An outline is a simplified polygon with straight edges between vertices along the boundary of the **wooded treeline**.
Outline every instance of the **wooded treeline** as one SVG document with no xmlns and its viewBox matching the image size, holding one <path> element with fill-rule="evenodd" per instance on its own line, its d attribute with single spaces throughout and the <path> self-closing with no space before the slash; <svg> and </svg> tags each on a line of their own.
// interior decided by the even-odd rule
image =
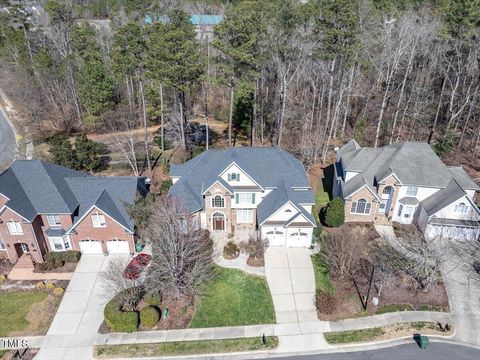
<svg viewBox="0 0 480 360">
<path fill-rule="evenodd" d="M 208 116 L 230 122 L 229 144 L 233 146 L 237 133 L 247 137 L 252 145 L 276 144 L 293 152 L 307 165 L 326 160 L 334 146 L 355 137 L 362 145 L 380 146 L 402 140 L 428 140 L 440 155 L 464 152 L 474 155 L 480 149 L 479 64 L 480 1 L 476 0 L 314 0 L 303 2 L 293 0 L 221 1 L 188 2 L 176 1 L 103 1 L 65 1 L 49 0 L 43 5 L 47 15 L 34 27 L 19 9 L 3 15 L 0 27 L 0 46 L 2 67 L 26 102 L 30 118 L 29 126 L 37 137 L 44 138 L 53 134 L 81 131 L 126 131 L 151 124 L 164 123 L 169 138 L 188 150 L 188 125 L 191 119 Z M 224 19 L 215 29 L 212 43 L 199 42 L 188 14 L 195 10 L 210 13 L 224 13 Z M 131 143 L 123 143 L 121 151 L 135 162 L 133 138 Z M 148 13 L 155 20 L 158 15 L 168 15 L 168 19 L 145 24 L 143 20 Z M 146 130 L 144 152 L 149 153 L 150 140 Z M 81 5 L 90 10 L 88 18 L 78 11 Z"/>
</svg>

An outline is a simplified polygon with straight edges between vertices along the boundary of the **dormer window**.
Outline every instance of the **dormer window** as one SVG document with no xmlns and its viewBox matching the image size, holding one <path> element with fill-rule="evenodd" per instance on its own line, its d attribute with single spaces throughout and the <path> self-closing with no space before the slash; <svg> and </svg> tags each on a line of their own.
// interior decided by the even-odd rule
<svg viewBox="0 0 480 360">
<path fill-rule="evenodd" d="M 92 224 L 94 228 L 105 228 L 106 226 L 105 216 L 97 213 L 98 214 L 94 214 L 91 216 Z"/>
<path fill-rule="evenodd" d="M 228 181 L 240 181 L 240 173 L 229 173 L 228 176 Z"/>
<path fill-rule="evenodd" d="M 418 189 L 418 187 L 412 186 L 408 186 L 407 188 L 406 195 L 410 197 L 416 197 Z"/>
<path fill-rule="evenodd" d="M 216 196 L 212 198 L 212 207 L 215 208 L 223 208 L 225 207 L 224 198 L 222 196 L 218 195 L 216 195 Z"/>
<path fill-rule="evenodd" d="M 462 202 L 457 205 L 455 205 L 455 213 L 464 214 L 466 214 L 468 212 L 468 208 L 466 204 Z"/>
<path fill-rule="evenodd" d="M 47 219 L 49 227 L 50 226 L 60 226 L 61 224 L 61 220 L 59 215 L 47 215 Z"/>
</svg>

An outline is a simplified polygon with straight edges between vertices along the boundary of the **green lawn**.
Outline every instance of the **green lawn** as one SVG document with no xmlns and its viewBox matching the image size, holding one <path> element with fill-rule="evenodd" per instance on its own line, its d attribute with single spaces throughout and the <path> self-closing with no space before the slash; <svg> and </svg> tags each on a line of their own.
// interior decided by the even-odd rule
<svg viewBox="0 0 480 360">
<path fill-rule="evenodd" d="M 372 341 L 383 334 L 383 328 L 371 328 L 369 329 L 355 330 L 351 331 L 331 332 L 324 333 L 325 340 L 330 344 L 340 344 L 360 342 L 367 342 Z"/>
<path fill-rule="evenodd" d="M 24 291 L 26 292 L 5 293 L 0 295 L 0 336 L 8 336 L 9 333 L 16 331 L 23 331 L 30 323 L 25 319 L 28 313 L 33 304 L 39 303 L 45 300 L 48 295 L 46 292 L 34 291 Z"/>
<path fill-rule="evenodd" d="M 261 277 L 248 275 L 239 270 L 231 269 L 226 269 L 217 267 L 215 270 L 217 275 L 204 294 L 198 297 L 196 304 L 196 311 L 190 327 L 196 328 L 261 324 L 275 323 L 275 316 L 273 304 L 269 289 L 266 280 Z"/>
<path fill-rule="evenodd" d="M 278 346 L 278 337 L 267 337 L 266 345 L 263 345 L 259 336 L 254 338 L 244 338 L 217 340 L 209 340 L 159 343 L 114 345 L 103 345 L 95 347 L 95 356 L 98 358 L 114 358 L 119 357 L 123 358 L 136 357 L 143 357 L 166 356 L 199 354 L 220 353 L 243 351 L 249 351 L 273 349 Z"/>
<path fill-rule="evenodd" d="M 332 283 L 330 277 L 327 266 L 324 261 L 321 254 L 315 254 L 311 256 L 314 272 L 316 289 L 319 289 L 330 294 L 334 292 L 334 288 Z"/>
</svg>

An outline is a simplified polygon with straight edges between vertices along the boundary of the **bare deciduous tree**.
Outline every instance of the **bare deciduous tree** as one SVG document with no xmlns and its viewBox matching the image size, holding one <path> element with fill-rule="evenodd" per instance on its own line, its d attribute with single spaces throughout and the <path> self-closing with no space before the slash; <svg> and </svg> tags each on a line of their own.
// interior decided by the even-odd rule
<svg viewBox="0 0 480 360">
<path fill-rule="evenodd" d="M 130 279 L 124 276 L 125 267 L 127 266 L 128 260 L 123 258 L 114 258 L 109 260 L 108 268 L 99 274 L 103 282 L 103 289 L 107 298 L 111 298 L 115 296 L 119 297 L 120 302 L 123 303 L 123 310 L 128 311 L 134 311 L 142 295 L 142 281 L 141 277 L 134 279 Z"/>
<path fill-rule="evenodd" d="M 262 238 L 260 232 L 254 230 L 250 236 L 248 240 L 240 243 L 240 248 L 244 251 L 251 257 L 256 258 L 254 259 L 259 259 L 264 257 L 265 250 L 267 249 L 269 244 L 268 239 Z"/>
<path fill-rule="evenodd" d="M 151 264 L 147 270 L 145 285 L 147 291 L 151 292 L 160 291 L 163 296 L 170 296 L 175 299 L 185 296 L 194 296 L 198 288 L 210 280 L 213 276 L 212 245 L 208 232 L 199 228 L 197 223 L 183 209 L 181 205 L 173 199 L 159 198 L 153 206 L 149 225 L 142 233 L 145 242 L 151 244 L 153 256 Z"/>
<path fill-rule="evenodd" d="M 331 273 L 340 278 L 345 278 L 352 275 L 356 271 L 361 260 L 366 254 L 366 250 L 364 244 L 357 239 L 350 231 L 344 231 L 331 234 L 322 240 L 321 247 L 325 260 Z"/>
</svg>

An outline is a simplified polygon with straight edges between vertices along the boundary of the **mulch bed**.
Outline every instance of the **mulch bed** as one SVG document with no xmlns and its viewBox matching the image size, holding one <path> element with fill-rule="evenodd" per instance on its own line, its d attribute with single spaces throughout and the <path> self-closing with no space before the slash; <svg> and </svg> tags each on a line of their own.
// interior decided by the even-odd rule
<svg viewBox="0 0 480 360">
<path fill-rule="evenodd" d="M 333 297 L 336 305 L 334 313 L 329 315 L 318 313 L 318 317 L 322 320 L 332 321 L 341 319 L 372 315 L 376 312 L 379 307 L 391 304 L 409 304 L 414 308 L 418 308 L 423 305 L 428 305 L 434 307 L 448 308 L 448 298 L 443 283 L 437 283 L 431 284 L 427 293 L 418 288 L 413 279 L 406 277 L 399 277 L 393 278 L 388 288 L 383 287 L 378 306 L 373 305 L 371 300 L 374 296 L 379 297 L 373 285 L 372 287 L 366 311 L 363 310 L 359 297 L 352 280 L 332 279 L 335 290 Z M 358 278 L 356 280 L 362 295 L 366 295 L 368 288 L 368 283 Z"/>
<path fill-rule="evenodd" d="M 36 284 L 42 281 L 40 280 L 9 280 L 8 277 L 6 281 L 0 283 L 0 293 L 22 291 L 36 289 Z M 57 287 L 61 287 L 64 289 L 66 289 L 69 283 L 69 280 L 51 280 Z"/>
<path fill-rule="evenodd" d="M 193 300 L 185 297 L 178 300 L 168 299 L 164 299 L 160 305 L 160 312 L 164 309 L 168 309 L 168 314 L 167 318 L 162 318 L 153 329 L 145 329 L 139 328 L 138 331 L 164 330 L 181 329 L 185 329 L 189 328 L 195 312 L 195 306 Z M 104 320 L 99 329 L 99 333 L 106 334 L 113 332 L 108 327 Z M 138 311 L 149 305 L 142 301 L 137 306 Z"/>
<path fill-rule="evenodd" d="M 249 256 L 246 262 L 246 263 L 251 266 L 256 267 L 261 267 L 265 266 L 265 264 L 264 257 L 258 258 L 253 257 Z"/>
<path fill-rule="evenodd" d="M 79 263 L 65 263 L 64 265 L 58 268 L 46 271 L 45 270 L 41 270 L 38 265 L 34 268 L 34 273 L 70 273 L 74 272 L 78 264 Z"/>
</svg>

